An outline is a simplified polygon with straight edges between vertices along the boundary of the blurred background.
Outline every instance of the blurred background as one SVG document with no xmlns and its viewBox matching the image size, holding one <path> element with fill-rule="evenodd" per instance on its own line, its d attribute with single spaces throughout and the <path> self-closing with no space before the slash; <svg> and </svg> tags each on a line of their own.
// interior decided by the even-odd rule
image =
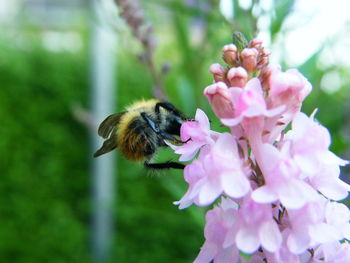
<svg viewBox="0 0 350 263">
<path fill-rule="evenodd" d="M 211 129 L 218 130 L 220 126 L 202 93 L 204 88 L 213 81 L 208 71 L 210 64 L 221 61 L 220 52 L 223 45 L 231 43 L 232 31 L 241 31 L 250 39 L 258 34 L 272 52 L 271 61 L 281 64 L 284 70 L 293 67 L 297 68 L 313 83 L 313 91 L 304 102 L 303 111 L 309 114 L 318 107 L 317 119 L 332 132 L 332 151 L 346 159 L 350 159 L 349 85 L 350 81 L 350 19 L 347 13 L 350 6 L 347 0 L 284 0 L 146 0 L 137 2 L 133 0 L 118 0 L 119 7 L 111 0 L 0 0 L 0 175 L 0 262 L 49 262 L 53 263 L 96 262 L 192 262 L 203 242 L 204 209 L 193 207 L 181 211 L 171 203 L 184 195 L 187 187 L 179 171 L 171 171 L 155 174 L 145 171 L 142 165 L 133 163 L 116 153 L 93 160 L 92 155 L 101 142 L 97 137 L 96 126 L 107 115 L 121 110 L 135 100 L 161 93 L 160 86 L 171 101 L 188 116 L 193 116 L 197 107 L 203 109 L 213 121 Z M 161 149 L 157 161 L 175 158 L 168 149 Z M 343 180 L 349 181 L 349 169 L 343 169 Z"/>
</svg>

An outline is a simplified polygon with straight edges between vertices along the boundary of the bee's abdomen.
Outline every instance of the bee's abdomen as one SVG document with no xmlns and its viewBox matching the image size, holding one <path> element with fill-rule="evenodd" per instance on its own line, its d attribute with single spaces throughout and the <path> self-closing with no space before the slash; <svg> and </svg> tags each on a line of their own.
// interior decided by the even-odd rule
<svg viewBox="0 0 350 263">
<path fill-rule="evenodd" d="M 128 159 L 137 161 L 141 161 L 150 158 L 155 152 L 157 148 L 157 136 L 149 126 L 140 118 L 136 118 L 129 124 L 128 128 L 124 132 L 126 134 L 118 134 L 118 145 L 124 156 Z"/>
</svg>

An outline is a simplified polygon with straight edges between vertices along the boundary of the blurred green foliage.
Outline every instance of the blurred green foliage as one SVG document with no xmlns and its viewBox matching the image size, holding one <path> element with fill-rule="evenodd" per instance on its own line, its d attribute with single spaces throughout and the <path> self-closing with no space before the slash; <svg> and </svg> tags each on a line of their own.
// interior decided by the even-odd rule
<svg viewBox="0 0 350 263">
<path fill-rule="evenodd" d="M 89 65 L 88 42 L 83 31 L 84 46 L 79 52 L 51 52 L 44 48 L 40 39 L 41 33 L 40 28 L 22 36 L 21 41 L 3 34 L 0 38 L 0 83 L 1 87 L 0 106 L 0 169 L 2 177 L 0 181 L 0 262 L 32 263 L 43 262 L 90 262 L 90 238 L 91 200 L 90 170 L 91 154 L 89 150 L 88 129 L 73 117 L 71 105 L 78 104 L 89 107 Z M 192 207 L 180 212 L 172 203 L 183 195 L 187 188 L 180 171 L 169 171 L 155 175 L 146 172 L 141 165 L 135 164 L 118 155 L 118 195 L 113 209 L 115 213 L 116 235 L 111 262 L 172 262 L 176 263 L 189 262 L 195 258 L 203 241 L 204 209 Z M 231 33 L 235 30 L 242 30 L 249 38 L 256 34 L 257 17 L 253 13 L 253 7 L 246 9 L 241 8 L 238 1 L 234 1 L 234 20 L 230 21 L 222 16 L 218 9 L 218 1 L 206 1 L 210 8 L 186 5 L 184 1 L 154 1 L 144 4 L 143 9 L 154 25 L 159 44 L 156 50 L 156 61 L 159 66 L 165 61 L 171 62 L 171 70 L 164 78 L 167 93 L 172 102 L 189 116 L 193 116 L 196 108 L 201 107 L 209 116 L 214 130 L 222 129 L 202 93 L 204 88 L 213 81 L 208 71 L 210 63 L 221 62 L 220 52 L 223 45 L 231 42 Z M 303 109 L 309 115 L 315 107 L 319 108 L 318 119 L 331 130 L 333 137 L 332 150 L 339 154 L 350 147 L 343 134 L 344 120 L 347 115 L 348 90 L 344 87 L 334 94 L 327 94 L 318 87 L 327 68 L 321 68 L 318 63 L 320 51 L 298 68 L 313 82 L 314 90 L 306 101 Z M 123 30 L 117 57 L 118 110 L 122 109 L 134 100 L 151 97 L 153 82 L 147 69 L 135 56 L 141 50 L 136 40 Z M 278 35 L 294 1 L 283 1 L 283 5 L 277 0 L 271 15 L 270 33 L 272 40 Z M 168 160 L 175 157 L 165 148 L 159 153 L 158 160 Z M 201 35 L 197 38 L 193 33 L 197 24 L 201 25 Z M 346 69 L 345 76 L 350 74 Z"/>
<path fill-rule="evenodd" d="M 2 177 L 0 183 L 0 262 L 85 262 L 89 255 L 87 246 L 89 213 L 89 196 L 87 131 L 73 119 L 70 108 L 73 101 L 87 101 L 87 70 L 86 54 L 73 55 L 48 52 L 41 47 L 34 37 L 37 33 L 26 35 L 26 42 L 10 42 L 3 36 L 0 43 L 0 81 L 1 85 L 0 108 L 0 137 L 0 169 Z"/>
</svg>

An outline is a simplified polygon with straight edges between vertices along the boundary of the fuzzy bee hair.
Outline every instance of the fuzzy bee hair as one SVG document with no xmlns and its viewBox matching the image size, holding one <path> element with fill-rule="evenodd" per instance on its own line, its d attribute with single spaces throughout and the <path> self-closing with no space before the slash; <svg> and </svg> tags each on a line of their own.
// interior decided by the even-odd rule
<svg viewBox="0 0 350 263">
<path fill-rule="evenodd" d="M 184 165 L 176 162 L 156 163 L 149 163 L 159 147 L 166 146 L 164 139 L 176 142 L 180 142 L 175 136 L 180 136 L 180 128 L 182 124 L 186 119 L 183 114 L 170 103 L 161 101 L 154 99 L 149 100 L 143 100 L 134 102 L 133 104 L 126 108 L 126 111 L 108 116 L 100 125 L 98 129 L 98 134 L 105 139 L 101 148 L 94 153 L 94 158 L 118 148 L 127 159 L 134 161 L 143 161 L 147 168 L 160 169 L 174 168 L 177 169 L 183 169 Z"/>
</svg>

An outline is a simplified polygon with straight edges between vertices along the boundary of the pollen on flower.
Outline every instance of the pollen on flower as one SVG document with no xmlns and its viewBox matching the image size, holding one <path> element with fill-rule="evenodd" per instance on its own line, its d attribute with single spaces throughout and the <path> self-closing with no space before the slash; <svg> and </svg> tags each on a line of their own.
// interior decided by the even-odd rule
<svg viewBox="0 0 350 263">
<path fill-rule="evenodd" d="M 181 209 L 194 205 L 199 206 L 208 206 L 221 199 L 219 204 L 207 212 L 204 234 L 205 241 L 194 263 L 225 262 L 248 262 L 242 253 L 247 254 L 253 262 L 350 262 L 350 245 L 339 241 L 350 238 L 350 213 L 347 207 L 336 202 L 345 198 L 348 194 L 350 186 L 340 179 L 340 166 L 345 166 L 349 162 L 340 158 L 330 151 L 331 137 L 327 128 L 316 122 L 313 113 L 310 117 L 300 111 L 303 102 L 312 89 L 311 83 L 296 69 L 282 70 L 280 65 L 269 64 L 268 60 L 270 53 L 259 39 L 253 39 L 248 43 L 241 34 L 235 34 L 235 42 L 224 46 L 222 50 L 222 56 L 226 66 L 214 62 L 210 67 L 210 72 L 214 78 L 214 82 L 205 88 L 203 94 L 208 100 L 216 117 L 231 131 L 222 133 L 211 130 L 209 119 L 203 111 L 198 108 L 194 121 L 184 123 L 181 128 L 181 140 L 187 142 L 182 145 L 170 145 L 180 157 L 180 161 L 189 161 L 184 170 L 184 178 L 188 185 L 188 190 L 180 200 L 174 203 Z M 291 128 L 288 132 L 284 129 L 291 123 Z"/>
</svg>

